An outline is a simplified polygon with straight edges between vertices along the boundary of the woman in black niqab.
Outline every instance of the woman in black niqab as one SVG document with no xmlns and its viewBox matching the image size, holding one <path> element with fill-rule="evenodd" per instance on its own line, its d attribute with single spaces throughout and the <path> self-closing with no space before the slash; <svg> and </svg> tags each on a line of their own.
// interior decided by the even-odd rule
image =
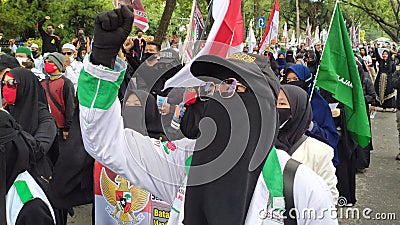
<svg viewBox="0 0 400 225">
<path fill-rule="evenodd" d="M 128 85 L 125 95 L 122 108 L 122 114 L 125 128 L 129 128 L 134 130 L 144 135 L 147 135 L 153 138 L 158 139 L 167 140 L 161 121 L 161 116 L 157 107 L 156 101 L 152 95 L 145 91 L 141 90 L 137 90 L 132 80 Z"/>
<path fill-rule="evenodd" d="M 58 153 L 56 147 L 57 146 L 52 146 L 56 136 L 57 128 L 54 120 L 49 112 L 47 100 L 45 92 L 36 77 L 31 71 L 24 68 L 16 68 L 9 71 L 10 74 L 15 78 L 18 83 L 17 86 L 17 91 L 15 104 L 6 106 L 6 108 L 17 122 L 22 126 L 23 130 L 32 135 L 37 141 L 39 149 L 45 153 L 48 153 L 51 147 L 53 147 L 54 152 L 50 152 L 53 163 L 55 162 Z"/>
<path fill-rule="evenodd" d="M 311 106 L 308 100 L 308 94 L 302 89 L 296 86 L 292 85 L 282 85 L 281 89 L 285 95 L 289 103 L 290 107 L 290 116 L 287 121 L 283 121 L 279 130 L 278 137 L 275 143 L 276 148 L 287 151 L 304 135 L 310 124 L 312 119 L 312 113 Z M 278 112 L 280 112 L 280 117 L 282 117 L 281 111 L 278 106 Z"/>
<path fill-rule="evenodd" d="M 228 78 L 234 78 L 246 87 L 246 92 L 237 93 L 231 98 L 223 98 L 216 92 L 212 98 L 205 102 L 199 102 L 189 106 L 181 123 L 181 129 L 185 136 L 197 138 L 189 172 L 185 198 L 185 213 L 184 224 L 199 225 L 214 225 L 225 224 L 229 225 L 244 224 L 256 184 L 276 133 L 276 98 L 274 94 L 274 86 L 279 84 L 277 78 L 271 69 L 265 57 L 250 54 L 244 55 L 238 53 L 228 60 L 222 59 L 216 56 L 208 55 L 199 58 L 191 65 L 191 72 L 198 77 L 206 76 L 215 83 Z M 251 60 L 262 61 L 260 65 Z M 190 126 L 196 126 L 200 132 L 197 131 Z M 264 64 L 267 68 L 263 74 Z"/>
<path fill-rule="evenodd" d="M 0 184 L 5 186 L 0 187 L 2 195 L 8 192 L 18 175 L 25 171 L 30 171 L 33 165 L 30 163 L 34 162 L 33 157 L 33 150 L 27 143 L 21 134 L 21 128 L 7 112 L 0 110 L 0 160 L 4 163 L 6 168 L 4 172 L 3 167 L 0 172 L 2 180 L 5 172 L 6 183 Z M 35 219 L 35 224 L 44 225 L 54 224 L 51 213 L 47 205 L 40 199 L 36 198 L 24 204 L 24 205 L 18 215 L 15 224 L 18 225 L 32 224 L 32 219 Z M 0 196 L 3 200 L 6 196 Z"/>
</svg>

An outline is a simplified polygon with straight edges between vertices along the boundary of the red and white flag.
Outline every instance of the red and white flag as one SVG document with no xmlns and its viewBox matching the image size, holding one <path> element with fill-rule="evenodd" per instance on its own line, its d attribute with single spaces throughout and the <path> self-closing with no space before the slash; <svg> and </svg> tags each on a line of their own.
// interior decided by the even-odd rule
<svg viewBox="0 0 400 225">
<path fill-rule="evenodd" d="M 266 48 L 270 43 L 273 38 L 278 36 L 279 18 L 279 5 L 278 0 L 275 0 L 275 2 L 269 18 L 267 26 L 262 40 L 260 44 L 259 52 L 261 53 L 265 51 Z"/>
<path fill-rule="evenodd" d="M 193 60 L 202 55 L 211 54 L 225 58 L 227 55 L 242 51 L 242 46 L 244 39 L 244 30 L 241 9 L 241 0 L 214 0 L 212 3 L 212 14 L 214 19 L 214 23 L 208 36 L 207 41 L 202 49 L 192 60 Z M 190 67 L 191 63 L 187 63 L 185 67 L 180 70 L 177 74 L 166 82 L 165 88 L 174 87 L 188 87 L 195 86 L 202 82 L 190 73 Z"/>
<path fill-rule="evenodd" d="M 119 8 L 122 5 L 132 5 L 134 10 L 134 23 L 141 31 L 146 32 L 148 29 L 149 28 L 147 15 L 141 0 L 113 0 L 113 3 L 115 8 Z"/>
<path fill-rule="evenodd" d="M 183 62 L 187 62 L 191 60 L 196 54 L 195 48 L 196 44 L 197 41 L 200 40 L 202 35 L 204 31 L 204 22 L 200 8 L 197 0 L 193 0 L 192 12 L 188 26 L 187 34 L 185 40 L 185 42 L 183 46 L 184 51 L 182 54 L 182 60 Z"/>
</svg>

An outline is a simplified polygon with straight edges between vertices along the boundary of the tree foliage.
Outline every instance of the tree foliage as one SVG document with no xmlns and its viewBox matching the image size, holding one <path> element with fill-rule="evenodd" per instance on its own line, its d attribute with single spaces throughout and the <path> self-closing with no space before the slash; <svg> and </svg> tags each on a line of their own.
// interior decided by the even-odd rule
<svg viewBox="0 0 400 225">
<path fill-rule="evenodd" d="M 26 39 L 29 38 L 38 38 L 39 34 L 36 28 L 36 24 L 39 19 L 49 15 L 51 18 L 45 25 L 50 24 L 54 24 L 56 28 L 56 34 L 63 38 L 63 43 L 70 42 L 74 38 L 78 28 L 85 28 L 88 34 L 93 34 L 94 17 L 100 12 L 111 9 L 113 8 L 111 1 L 107 0 L 65 0 L 61 1 L 57 0 L 9 0 L 7 1 L 3 1 L 0 5 L 0 29 L 4 31 L 6 38 L 10 38 L 21 37 Z"/>
<path fill-rule="evenodd" d="M 358 14 L 363 16 L 363 18 L 370 18 L 365 21 L 371 24 L 371 19 L 379 26 L 393 41 L 398 42 L 400 41 L 400 0 L 343 0 L 343 4 L 344 3 L 355 10 L 353 11 Z"/>
<path fill-rule="evenodd" d="M 39 38 L 35 25 L 37 21 L 47 15 L 51 17 L 50 23 L 56 25 L 56 34 L 62 37 L 63 43 L 71 41 L 75 36 L 78 27 L 84 27 L 89 35 L 93 34 L 93 25 L 95 16 L 102 11 L 113 9 L 112 0 L 0 0 L 0 30 L 4 30 L 5 38 L 14 38 L 20 36 L 24 38 Z M 362 28 L 367 31 L 367 36 L 372 38 L 380 33 L 376 30 L 382 30 L 395 41 L 400 41 L 400 0 L 342 0 L 344 4 L 342 8 L 348 27 L 353 21 L 356 25 L 361 24 Z M 192 4 L 191 0 L 142 0 L 149 19 L 149 29 L 145 34 L 156 36 L 157 41 L 162 40 L 165 35 L 170 35 L 174 32 L 183 39 L 186 33 L 186 26 L 189 21 Z M 335 0 L 299 0 L 301 29 L 304 34 L 307 23 L 307 18 L 310 18 L 310 22 L 314 30 L 317 25 L 321 28 L 328 28 L 332 13 Z M 254 29 L 259 16 L 265 16 L 268 20 L 274 0 L 243 0 L 242 6 L 245 29 L 247 30 L 251 19 L 255 20 Z M 289 29 L 295 29 L 296 23 L 296 15 L 295 0 L 280 0 L 280 31 L 286 20 Z M 211 0 L 199 0 L 200 7 L 205 21 L 207 16 L 207 6 Z M 265 30 L 255 28 L 256 35 L 259 39 Z M 137 28 L 132 31 L 136 32 Z"/>
</svg>

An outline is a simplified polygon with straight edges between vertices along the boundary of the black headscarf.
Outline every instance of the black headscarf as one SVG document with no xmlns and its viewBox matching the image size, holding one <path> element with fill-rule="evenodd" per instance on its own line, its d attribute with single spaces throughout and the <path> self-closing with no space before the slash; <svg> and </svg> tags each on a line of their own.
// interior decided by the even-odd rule
<svg viewBox="0 0 400 225">
<path fill-rule="evenodd" d="M 48 110 L 48 105 L 46 97 L 45 91 L 40 84 L 37 78 L 31 71 L 24 68 L 16 68 L 11 70 L 10 71 L 11 75 L 15 78 L 18 83 L 17 88 L 16 100 L 14 105 L 9 105 L 7 108 L 10 113 L 14 118 L 22 127 L 24 130 L 32 135 L 34 135 L 39 125 L 39 118 L 40 110 Z M 51 116 L 49 113 L 48 115 L 50 118 Z"/>
<path fill-rule="evenodd" d="M 277 124 L 275 86 L 278 82 L 271 68 L 261 65 L 269 65 L 265 57 L 248 54 L 239 53 L 234 55 L 228 60 L 209 55 L 200 57 L 194 61 L 191 67 L 191 72 L 196 76 L 204 80 L 206 75 L 208 80 L 217 79 L 235 78 L 248 88 L 246 92 L 236 94 L 231 98 L 223 100 L 216 91 L 213 98 L 208 101 L 194 104 L 194 110 L 186 111 L 180 129 L 191 127 L 184 121 L 200 121 L 199 128 L 201 134 L 196 143 L 195 150 L 193 154 L 185 197 L 185 216 L 184 223 L 194 225 L 244 224 L 257 181 L 273 141 Z M 262 64 L 254 63 L 254 60 L 261 60 Z"/>
<path fill-rule="evenodd" d="M 6 190 L 9 190 L 15 179 L 20 173 L 24 171 L 29 169 L 29 156 L 30 151 L 20 132 L 20 128 L 13 118 L 6 111 L 0 110 L 0 147 L 5 149 L 6 157 Z"/>
<path fill-rule="evenodd" d="M 297 142 L 306 131 L 312 119 L 312 113 L 311 106 L 308 100 L 308 94 L 304 90 L 299 87 L 292 85 L 282 85 L 281 89 L 282 89 L 286 96 L 290 105 L 291 117 L 284 126 L 279 131 L 278 137 L 276 141 L 275 146 L 279 149 L 287 151 Z"/>
<path fill-rule="evenodd" d="M 124 123 L 125 128 L 130 128 L 144 135 L 147 135 L 153 138 L 159 139 L 161 136 L 165 140 L 165 136 L 161 122 L 161 116 L 157 107 L 155 98 L 147 92 L 142 90 L 137 90 L 134 85 L 132 80 L 128 85 L 125 95 L 122 108 L 122 112 Z M 142 106 L 126 106 L 127 99 L 134 93 L 138 98 Z"/>
</svg>

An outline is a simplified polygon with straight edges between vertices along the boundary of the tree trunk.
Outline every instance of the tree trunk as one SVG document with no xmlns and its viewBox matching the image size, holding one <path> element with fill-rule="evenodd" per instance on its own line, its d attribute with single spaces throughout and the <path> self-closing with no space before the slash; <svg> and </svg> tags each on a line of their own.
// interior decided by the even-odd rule
<svg viewBox="0 0 400 225">
<path fill-rule="evenodd" d="M 158 27 L 157 31 L 155 35 L 154 42 L 155 42 L 161 45 L 161 44 L 166 33 L 168 29 L 172 15 L 176 5 L 176 0 L 166 0 L 166 4 L 161 18 L 160 23 Z"/>
</svg>

